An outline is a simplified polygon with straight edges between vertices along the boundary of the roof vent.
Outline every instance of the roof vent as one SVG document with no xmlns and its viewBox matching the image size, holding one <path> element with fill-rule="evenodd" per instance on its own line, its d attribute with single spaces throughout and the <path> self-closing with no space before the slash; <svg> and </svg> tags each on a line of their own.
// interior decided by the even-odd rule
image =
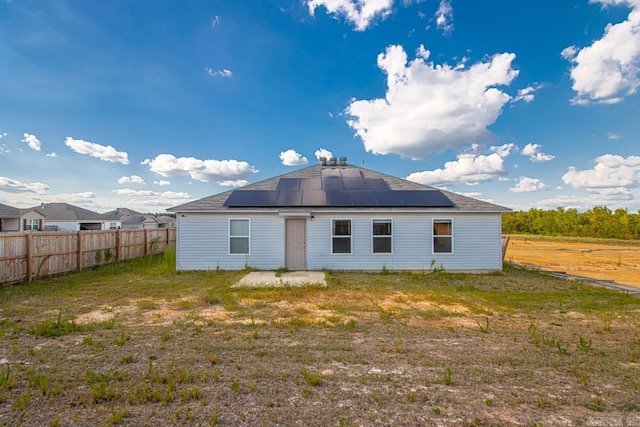
<svg viewBox="0 0 640 427">
<path fill-rule="evenodd" d="M 327 158 L 325 157 L 320 157 L 319 159 L 321 166 L 326 166 L 327 164 Z"/>
<path fill-rule="evenodd" d="M 337 161 L 336 157 L 331 157 L 329 160 L 329 162 L 331 166 L 335 166 L 337 165 Z"/>
<path fill-rule="evenodd" d="M 346 166 L 347 164 L 347 158 L 345 157 L 340 157 L 339 162 L 340 166 Z"/>
</svg>

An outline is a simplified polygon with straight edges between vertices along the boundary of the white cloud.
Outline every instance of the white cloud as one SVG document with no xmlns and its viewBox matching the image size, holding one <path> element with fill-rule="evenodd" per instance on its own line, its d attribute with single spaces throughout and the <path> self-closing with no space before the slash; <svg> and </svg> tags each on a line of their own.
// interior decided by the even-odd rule
<svg viewBox="0 0 640 427">
<path fill-rule="evenodd" d="M 129 164 L 128 155 L 126 152 L 118 152 L 113 146 L 106 146 L 82 140 L 78 140 L 71 137 L 67 137 L 64 143 L 74 151 L 80 154 L 90 155 L 104 161 L 115 163 Z"/>
<path fill-rule="evenodd" d="M 248 180 L 226 180 L 228 181 L 223 181 L 219 182 L 219 185 L 225 187 L 240 187 L 244 186 L 248 184 Z"/>
<path fill-rule="evenodd" d="M 528 143 L 521 151 L 521 154 L 529 157 L 532 162 L 544 162 L 552 160 L 556 157 L 555 156 L 548 154 L 543 153 L 540 151 L 541 147 L 539 144 Z"/>
<path fill-rule="evenodd" d="M 527 103 L 532 102 L 535 98 L 535 92 L 544 86 L 537 84 L 535 85 L 529 86 L 525 88 L 518 90 L 518 94 L 510 101 L 513 103 L 520 101 L 523 101 Z"/>
<path fill-rule="evenodd" d="M 11 193 L 32 193 L 41 194 L 45 192 L 49 189 L 49 186 L 41 182 L 23 183 L 23 182 L 6 177 L 0 176 L 0 191 Z"/>
<path fill-rule="evenodd" d="M 618 155 L 606 154 L 597 158 L 595 167 L 590 170 L 577 171 L 575 167 L 570 167 L 568 172 L 563 175 L 562 179 L 565 184 L 570 185 L 575 188 L 580 188 L 601 193 L 605 190 L 609 189 L 634 188 L 640 186 L 640 156 L 635 156 L 623 157 Z"/>
<path fill-rule="evenodd" d="M 294 149 L 290 149 L 280 153 L 279 157 L 283 165 L 288 166 L 293 166 L 309 164 L 307 158 L 298 153 Z"/>
<path fill-rule="evenodd" d="M 531 192 L 539 191 L 545 188 L 547 186 L 537 178 L 523 177 L 516 179 L 516 183 L 515 187 L 510 188 L 509 191 L 516 193 Z"/>
<path fill-rule="evenodd" d="M 306 2 L 310 13 L 313 17 L 316 8 L 320 7 L 324 7 L 329 14 L 341 16 L 354 25 L 357 31 L 363 31 L 376 19 L 383 19 L 392 13 L 393 0 L 307 0 Z"/>
<path fill-rule="evenodd" d="M 212 27 L 216 27 L 219 24 L 220 20 L 219 16 L 216 15 L 212 20 L 211 25 Z"/>
<path fill-rule="evenodd" d="M 129 177 L 127 176 L 123 176 L 119 178 L 117 182 L 120 184 L 134 183 L 137 184 L 144 184 L 145 182 L 143 178 L 139 176 L 135 175 L 133 175 Z"/>
<path fill-rule="evenodd" d="M 166 180 L 160 180 L 158 181 L 154 181 L 154 184 L 161 186 L 167 186 L 171 184 L 171 182 Z"/>
<path fill-rule="evenodd" d="M 10 153 L 11 152 L 11 148 L 10 150 L 7 145 L 4 144 L 0 144 L 0 154 L 6 153 Z"/>
<path fill-rule="evenodd" d="M 4 133 L 0 133 L 0 139 L 6 138 L 7 137 L 7 133 L 5 131 Z"/>
<path fill-rule="evenodd" d="M 215 160 L 213 159 L 203 160 L 191 157 L 183 157 L 177 158 L 170 154 L 160 154 L 154 159 L 147 159 L 141 164 L 148 164 L 151 171 L 161 176 L 166 177 L 184 175 L 188 175 L 192 178 L 204 182 L 216 182 L 235 181 L 245 178 L 251 174 L 258 172 L 254 167 L 243 161 L 231 160 Z"/>
<path fill-rule="evenodd" d="M 32 149 L 36 151 L 40 151 L 41 149 L 41 143 L 40 141 L 35 135 L 27 133 L 24 133 L 24 138 L 20 141 L 24 143 L 25 143 Z"/>
<path fill-rule="evenodd" d="M 334 156 L 333 155 L 331 151 L 325 149 L 325 148 L 321 148 L 318 150 L 316 150 L 314 154 L 315 156 L 318 160 L 322 157 L 327 158 L 325 159 L 329 159 Z"/>
<path fill-rule="evenodd" d="M 620 135 L 615 133 L 613 133 L 609 132 L 607 137 L 610 139 L 615 140 L 620 139 Z"/>
<path fill-rule="evenodd" d="M 56 158 L 60 156 L 55 152 L 50 153 L 46 154 L 47 157 Z"/>
<path fill-rule="evenodd" d="M 492 154 L 488 155 L 484 155 L 471 153 L 463 153 L 458 155 L 456 161 L 452 161 L 446 162 L 444 168 L 431 171 L 416 172 L 409 175 L 406 179 L 412 181 L 427 185 L 440 186 L 454 184 L 464 183 L 468 185 L 475 185 L 499 177 L 506 175 L 507 171 L 503 161 L 510 153 L 514 146 L 513 144 L 507 144 L 497 147 L 491 147 Z"/>
<path fill-rule="evenodd" d="M 487 62 L 480 62 L 468 68 L 426 63 L 420 56 L 407 65 L 407 55 L 401 46 L 394 45 L 378 56 L 378 65 L 387 75 L 387 86 L 386 97 L 370 100 L 353 100 L 345 112 L 352 117 L 347 122 L 362 139 L 366 150 L 378 154 L 394 153 L 414 159 L 426 159 L 431 152 L 437 152 L 449 148 L 456 148 L 465 143 L 484 142 L 493 137 L 486 128 L 497 120 L 504 106 L 511 98 L 495 86 L 510 84 L 519 72 L 510 67 L 515 55 L 510 53 L 496 54 Z"/>
<path fill-rule="evenodd" d="M 453 9 L 451 5 L 451 1 L 447 0 L 441 0 L 438 9 L 435 14 L 436 22 L 438 28 L 443 31 L 444 34 L 449 34 L 454 30 L 453 21 Z"/>
<path fill-rule="evenodd" d="M 121 189 L 118 189 L 113 191 L 119 195 L 133 196 L 138 197 L 160 197 L 164 199 L 183 199 L 190 198 L 189 194 L 185 192 L 175 192 L 171 191 L 159 192 L 147 190 Z"/>
<path fill-rule="evenodd" d="M 225 69 L 218 70 L 214 70 L 211 68 L 205 68 L 206 72 L 211 76 L 216 77 L 221 76 L 219 77 L 229 78 L 233 76 L 233 74 L 231 70 Z"/>
<path fill-rule="evenodd" d="M 570 61 L 572 65 L 570 74 L 573 81 L 572 89 L 577 92 L 572 101 L 574 104 L 583 105 L 594 103 L 611 104 L 619 102 L 626 96 L 636 93 L 640 84 L 640 1 L 634 0 L 598 0 L 603 6 L 618 5 L 625 5 L 633 8 L 626 20 L 620 23 L 607 25 L 602 38 L 595 41 L 589 46 L 580 49 L 575 46 L 571 46 L 564 49 L 561 54 L 566 59 Z"/>
</svg>

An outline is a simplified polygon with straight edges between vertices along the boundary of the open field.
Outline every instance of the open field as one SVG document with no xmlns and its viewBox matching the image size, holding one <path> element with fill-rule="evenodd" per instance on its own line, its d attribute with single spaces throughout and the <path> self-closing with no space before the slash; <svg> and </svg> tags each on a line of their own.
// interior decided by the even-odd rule
<svg viewBox="0 0 640 427">
<path fill-rule="evenodd" d="M 609 241 L 602 239 L 583 239 L 549 238 L 534 236 L 511 236 L 505 257 L 506 261 L 550 271 L 564 272 L 570 274 L 604 280 L 612 280 L 618 283 L 632 286 L 640 287 L 640 241 Z"/>
<path fill-rule="evenodd" d="M 28 284 L 0 288 L 0 425 L 236 425 L 403 425 L 617 425 L 640 426 L 640 298 L 622 293 L 552 278 L 539 273 L 506 267 L 505 274 L 479 275 L 435 273 L 327 273 L 328 288 L 229 289 L 242 275 L 241 271 L 176 273 L 170 256 L 134 260 Z"/>
</svg>

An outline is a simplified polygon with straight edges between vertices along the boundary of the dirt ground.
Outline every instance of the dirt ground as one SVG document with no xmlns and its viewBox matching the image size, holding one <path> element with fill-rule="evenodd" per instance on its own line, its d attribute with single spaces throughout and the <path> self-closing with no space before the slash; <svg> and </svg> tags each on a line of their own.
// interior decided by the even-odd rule
<svg viewBox="0 0 640 427">
<path fill-rule="evenodd" d="M 604 280 L 611 280 L 621 284 L 640 287 L 640 247 L 619 245 L 530 239 L 511 236 L 505 257 L 505 261 L 536 268 Z"/>
</svg>

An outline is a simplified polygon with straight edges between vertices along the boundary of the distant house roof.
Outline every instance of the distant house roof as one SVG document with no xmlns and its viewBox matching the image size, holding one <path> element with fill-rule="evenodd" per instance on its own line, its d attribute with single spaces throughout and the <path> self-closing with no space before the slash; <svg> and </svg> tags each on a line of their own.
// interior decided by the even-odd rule
<svg viewBox="0 0 640 427">
<path fill-rule="evenodd" d="M 410 181 L 352 165 L 328 166 L 317 164 L 239 188 L 207 197 L 167 209 L 172 212 L 201 211 L 221 211 L 233 209 L 279 208 L 285 207 L 289 210 L 301 210 L 331 208 L 359 209 L 372 208 L 388 208 L 421 209 L 432 208 L 462 211 L 487 212 L 505 212 L 510 210 L 498 205 Z M 294 201 L 279 202 L 288 198 Z M 305 190 L 309 197 L 305 200 Z"/>
<path fill-rule="evenodd" d="M 167 215 L 162 215 L 157 218 L 159 223 L 162 224 L 174 224 L 176 223 L 176 219 L 174 217 Z"/>
<path fill-rule="evenodd" d="M 11 206 L 5 205 L 0 203 L 0 217 L 19 217 L 20 215 L 20 209 Z"/>
<path fill-rule="evenodd" d="M 65 203 L 46 203 L 39 207 L 35 207 L 32 209 L 37 209 L 45 215 L 47 221 L 100 221 L 112 219 L 118 219 L 109 215 L 105 215 L 69 204 Z"/>
<path fill-rule="evenodd" d="M 39 213 L 44 216 L 44 212 L 38 208 L 16 208 L 8 205 L 0 204 L 0 217 L 6 217 L 4 218 L 13 217 L 19 217 L 24 214 L 31 211 L 35 211 Z"/>
<path fill-rule="evenodd" d="M 153 215 L 149 214 L 144 214 L 131 209 L 125 208 L 118 208 L 114 210 L 107 212 L 104 214 L 120 220 L 124 223 L 130 223 L 134 224 L 143 223 L 159 223 L 158 219 Z"/>
</svg>

